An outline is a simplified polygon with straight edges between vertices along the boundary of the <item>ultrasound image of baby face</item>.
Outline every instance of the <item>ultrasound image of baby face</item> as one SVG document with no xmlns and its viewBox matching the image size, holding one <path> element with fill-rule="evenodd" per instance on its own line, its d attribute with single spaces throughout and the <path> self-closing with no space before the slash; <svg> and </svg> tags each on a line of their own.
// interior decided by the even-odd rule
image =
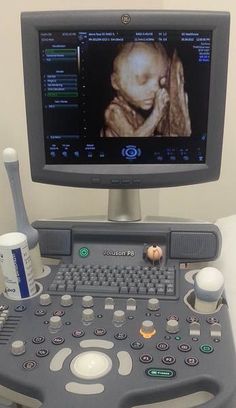
<svg viewBox="0 0 236 408">
<path fill-rule="evenodd" d="M 111 75 L 111 83 L 113 88 L 116 92 L 115 96 L 107 107 L 104 114 L 104 127 L 101 132 L 101 136 L 112 137 L 126 137 L 175 136 L 191 136 L 191 125 L 188 107 L 188 96 L 185 92 L 184 87 L 184 75 L 183 66 L 176 49 L 170 58 L 164 46 L 160 43 L 135 42 L 123 44 L 120 48 L 117 55 L 113 62 L 113 71 Z"/>
<path fill-rule="evenodd" d="M 168 59 L 163 47 L 141 42 L 142 43 L 127 43 L 123 48 L 114 61 L 114 70 L 111 78 L 113 88 L 133 107 L 147 111 L 153 107 L 156 100 L 156 96 L 165 83 L 168 69 Z"/>
</svg>

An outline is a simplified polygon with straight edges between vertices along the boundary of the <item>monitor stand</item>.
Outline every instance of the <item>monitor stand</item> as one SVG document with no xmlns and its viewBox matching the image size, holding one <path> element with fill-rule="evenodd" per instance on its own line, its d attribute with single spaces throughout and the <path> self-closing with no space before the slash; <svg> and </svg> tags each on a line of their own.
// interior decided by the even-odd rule
<svg viewBox="0 0 236 408">
<path fill-rule="evenodd" d="M 188 223 L 192 222 L 196 223 L 196 220 L 187 219 L 178 217 L 158 216 L 148 216 L 142 217 L 141 210 L 140 191 L 137 189 L 110 189 L 108 199 L 108 206 L 107 219 L 103 219 L 102 221 L 120 222 L 133 222 L 144 221 L 150 223 L 173 223 L 184 222 Z M 90 220 L 94 222 L 94 217 Z M 80 221 L 81 219 L 84 217 L 80 217 Z"/>
<path fill-rule="evenodd" d="M 128 222 L 141 221 L 142 217 L 141 216 L 140 193 L 138 189 L 113 189 L 109 191 L 108 204 L 108 221 Z"/>
</svg>

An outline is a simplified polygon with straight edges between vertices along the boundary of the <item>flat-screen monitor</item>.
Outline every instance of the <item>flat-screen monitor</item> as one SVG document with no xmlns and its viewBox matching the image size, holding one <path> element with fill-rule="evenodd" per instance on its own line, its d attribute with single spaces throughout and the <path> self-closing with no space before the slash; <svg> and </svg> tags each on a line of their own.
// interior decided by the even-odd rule
<svg viewBox="0 0 236 408">
<path fill-rule="evenodd" d="M 45 183 L 84 187 L 128 189 L 172 186 L 199 183 L 218 179 L 220 171 L 224 118 L 227 70 L 229 26 L 229 14 L 224 12 L 142 11 L 58 11 L 54 12 L 27 12 L 22 14 L 22 39 L 27 121 L 32 180 Z"/>
</svg>

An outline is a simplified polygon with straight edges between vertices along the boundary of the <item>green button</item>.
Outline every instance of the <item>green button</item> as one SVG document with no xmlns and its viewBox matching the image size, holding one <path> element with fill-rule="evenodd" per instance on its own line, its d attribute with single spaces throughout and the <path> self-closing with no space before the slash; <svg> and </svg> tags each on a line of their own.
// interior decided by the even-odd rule
<svg viewBox="0 0 236 408">
<path fill-rule="evenodd" d="M 175 377 L 176 373 L 175 371 L 170 369 L 154 368 L 150 368 L 146 370 L 145 371 L 146 375 L 150 377 L 153 377 L 163 379 L 169 379 Z"/>
<path fill-rule="evenodd" d="M 180 341 L 181 340 L 181 336 L 175 336 L 175 340 Z"/>
<path fill-rule="evenodd" d="M 85 258 L 88 257 L 90 252 L 88 248 L 86 247 L 81 247 L 79 250 L 79 255 L 81 258 Z"/>
<path fill-rule="evenodd" d="M 204 344 L 200 346 L 200 351 L 206 354 L 209 354 L 213 352 L 214 350 L 214 349 L 211 345 L 205 344 Z"/>
</svg>

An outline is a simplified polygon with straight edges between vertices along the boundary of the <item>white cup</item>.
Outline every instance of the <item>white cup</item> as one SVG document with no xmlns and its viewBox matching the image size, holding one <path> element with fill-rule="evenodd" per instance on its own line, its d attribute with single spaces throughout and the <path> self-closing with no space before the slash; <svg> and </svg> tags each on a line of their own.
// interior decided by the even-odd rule
<svg viewBox="0 0 236 408">
<path fill-rule="evenodd" d="M 0 236 L 0 264 L 2 271 L 5 287 L 5 291 L 8 297 L 16 300 L 33 296 L 36 292 L 36 285 L 33 277 L 32 266 L 26 235 L 18 232 L 14 232 Z"/>
</svg>

